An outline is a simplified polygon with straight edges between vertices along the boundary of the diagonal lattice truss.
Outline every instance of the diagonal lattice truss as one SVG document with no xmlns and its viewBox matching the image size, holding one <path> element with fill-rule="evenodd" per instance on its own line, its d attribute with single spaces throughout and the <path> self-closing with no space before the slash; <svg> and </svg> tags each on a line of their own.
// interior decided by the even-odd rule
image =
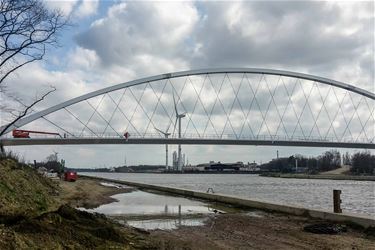
<svg viewBox="0 0 375 250">
<path fill-rule="evenodd" d="M 71 137 L 122 137 L 125 132 L 129 132 L 132 137 L 148 138 L 153 137 L 164 137 L 157 129 L 171 133 L 170 138 L 178 138 L 176 111 L 187 114 L 182 120 L 181 133 L 182 138 L 244 139 L 291 140 L 374 143 L 375 139 L 375 101 L 363 95 L 317 81 L 281 75 L 270 75 L 262 73 L 208 73 L 167 78 L 120 89 L 81 101 L 44 116 L 22 127 L 24 129 L 43 131 L 53 131 Z"/>
</svg>

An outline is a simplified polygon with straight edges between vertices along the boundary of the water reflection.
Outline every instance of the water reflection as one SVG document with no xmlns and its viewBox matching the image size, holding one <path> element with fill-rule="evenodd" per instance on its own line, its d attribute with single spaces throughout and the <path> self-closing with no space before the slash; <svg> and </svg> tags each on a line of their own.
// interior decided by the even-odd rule
<svg viewBox="0 0 375 250">
<path fill-rule="evenodd" d="M 172 230 L 182 226 L 200 226 L 204 225 L 204 224 L 207 219 L 208 218 L 192 218 L 188 219 L 164 219 L 142 220 L 135 220 L 119 221 L 130 226 L 147 230 L 153 230 L 157 229 L 166 230 Z"/>
<path fill-rule="evenodd" d="M 181 226 L 198 226 L 203 225 L 209 214 L 222 213 L 224 212 L 211 208 L 211 205 L 198 201 L 180 197 L 176 197 L 152 193 L 150 193 L 137 190 L 132 192 L 113 195 L 112 197 L 119 201 L 100 206 L 94 209 L 81 209 L 90 212 L 102 213 L 124 224 L 143 229 L 148 230 L 158 229 L 167 230 L 175 229 Z"/>
<path fill-rule="evenodd" d="M 171 214 L 179 214 L 179 205 L 181 210 L 181 214 L 205 214 L 210 213 L 208 204 L 201 202 L 180 197 L 176 197 L 157 194 L 145 192 L 137 190 L 132 192 L 113 195 L 112 197 L 119 201 L 100 206 L 97 208 L 85 210 L 85 211 L 102 213 L 108 215 L 130 215 Z"/>
</svg>

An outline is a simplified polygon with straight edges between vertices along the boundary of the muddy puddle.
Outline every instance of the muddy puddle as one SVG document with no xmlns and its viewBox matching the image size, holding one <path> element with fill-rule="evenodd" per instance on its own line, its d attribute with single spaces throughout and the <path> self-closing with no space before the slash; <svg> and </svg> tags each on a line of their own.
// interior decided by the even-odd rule
<svg viewBox="0 0 375 250">
<path fill-rule="evenodd" d="M 97 207 L 99 208 L 86 210 L 88 211 L 102 213 L 108 215 L 148 215 L 152 214 L 171 215 L 178 214 L 180 209 L 182 214 L 203 214 L 212 213 L 212 208 L 207 204 L 202 202 L 179 197 L 168 196 L 164 195 L 145 192 L 137 190 L 132 192 L 118 194 L 111 196 L 111 197 L 119 201 Z"/>
<path fill-rule="evenodd" d="M 132 226 L 133 227 L 140 228 L 146 230 L 153 230 L 157 229 L 166 230 L 172 230 L 182 226 L 202 226 L 206 222 L 208 218 L 204 217 L 202 218 L 183 218 L 167 219 L 163 219 L 141 220 L 118 220 L 120 223 Z"/>
<path fill-rule="evenodd" d="M 130 192 L 117 194 L 110 196 L 118 201 L 103 205 L 93 209 L 81 209 L 89 212 L 93 212 L 105 214 L 106 216 L 114 219 L 120 223 L 146 230 L 153 230 L 157 229 L 166 230 L 172 230 L 182 226 L 201 226 L 208 222 L 210 217 L 213 217 L 218 214 L 229 213 L 244 213 L 251 217 L 263 217 L 265 213 L 255 210 L 254 211 L 244 210 L 219 204 L 190 199 L 183 197 L 172 196 L 157 192 L 146 192 L 138 190 Z M 124 185 L 112 183 L 100 183 L 102 185 L 119 188 L 123 188 Z"/>
<path fill-rule="evenodd" d="M 217 213 L 225 213 L 225 212 L 214 207 L 210 204 L 181 197 L 169 196 L 157 193 L 152 193 L 136 190 L 134 192 L 118 194 L 111 196 L 118 201 L 100 206 L 94 209 L 81 209 L 90 212 L 95 212 L 104 214 L 116 220 L 120 223 L 147 230 L 152 230 L 156 229 L 169 230 L 175 229 L 181 226 L 198 226 L 203 225 L 209 216 L 213 216 Z"/>
</svg>

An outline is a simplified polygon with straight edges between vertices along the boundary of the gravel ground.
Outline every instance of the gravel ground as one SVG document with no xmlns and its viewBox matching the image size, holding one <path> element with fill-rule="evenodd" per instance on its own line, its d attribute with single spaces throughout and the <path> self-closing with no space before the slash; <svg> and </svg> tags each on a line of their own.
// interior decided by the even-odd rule
<svg viewBox="0 0 375 250">
<path fill-rule="evenodd" d="M 170 231 L 155 230 L 151 233 L 151 237 L 158 242 L 159 249 L 352 249 L 375 249 L 375 238 L 364 233 L 363 229 L 355 229 L 348 227 L 348 231 L 333 235 L 315 234 L 303 231 L 304 226 L 322 221 L 312 221 L 305 218 L 292 216 L 264 213 L 264 217 L 254 217 L 244 214 L 230 214 L 218 215 L 210 220 L 205 226 L 195 227 L 185 227 Z"/>
</svg>

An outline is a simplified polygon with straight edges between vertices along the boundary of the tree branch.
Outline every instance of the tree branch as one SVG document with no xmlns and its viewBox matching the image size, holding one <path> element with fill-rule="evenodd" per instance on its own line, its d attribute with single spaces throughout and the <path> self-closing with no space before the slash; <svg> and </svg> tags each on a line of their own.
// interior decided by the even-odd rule
<svg viewBox="0 0 375 250">
<path fill-rule="evenodd" d="M 0 0 L 0 85 L 2 85 L 8 76 L 15 71 L 27 64 L 37 60 L 41 60 L 45 54 L 46 45 L 57 46 L 57 36 L 64 26 L 68 25 L 68 21 L 59 10 L 50 10 L 46 8 L 42 0 Z"/>
<path fill-rule="evenodd" d="M 2 136 L 5 132 L 6 130 L 12 126 L 19 120 L 27 115 L 30 109 L 31 109 L 37 104 L 43 100 L 44 100 L 44 98 L 53 92 L 56 91 L 56 88 L 52 86 L 51 85 L 51 90 L 50 90 L 44 94 L 39 98 L 38 98 L 32 103 L 25 108 L 18 116 L 18 117 L 13 120 L 13 121 L 6 125 L 2 131 L 0 131 L 0 136 Z"/>
</svg>

